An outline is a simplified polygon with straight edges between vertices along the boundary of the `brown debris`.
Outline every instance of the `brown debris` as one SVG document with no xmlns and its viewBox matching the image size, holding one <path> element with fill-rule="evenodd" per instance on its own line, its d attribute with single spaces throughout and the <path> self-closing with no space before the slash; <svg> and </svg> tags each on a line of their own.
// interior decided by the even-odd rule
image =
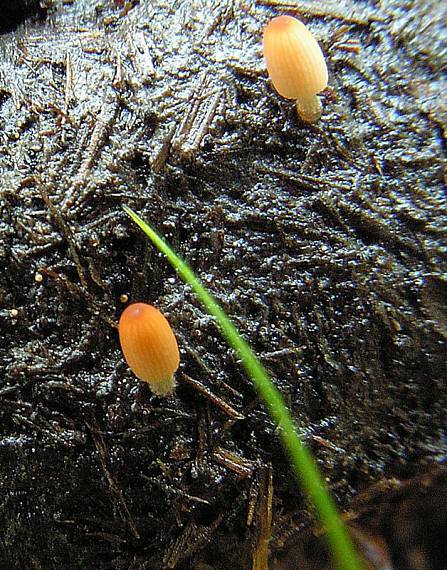
<svg viewBox="0 0 447 570">
<path fill-rule="evenodd" d="M 95 446 L 99 455 L 100 463 L 103 470 L 113 498 L 116 503 L 121 516 L 127 523 L 133 535 L 137 539 L 141 538 L 124 497 L 123 493 L 108 467 L 108 455 L 106 446 L 101 434 L 97 426 L 92 426 L 87 424 L 95 444 Z"/>
<path fill-rule="evenodd" d="M 202 395 L 223 411 L 229 416 L 233 419 L 238 420 L 243 420 L 244 416 L 225 401 L 221 398 L 213 393 L 210 389 L 200 382 L 184 373 L 181 373 L 181 378 L 187 382 L 191 386 Z"/>
<path fill-rule="evenodd" d="M 269 545 L 271 537 L 272 513 L 273 489 L 273 475 L 271 465 L 261 470 L 261 481 L 259 487 L 259 492 L 256 522 L 256 542 L 253 554 L 252 570 L 269 570 Z"/>
</svg>

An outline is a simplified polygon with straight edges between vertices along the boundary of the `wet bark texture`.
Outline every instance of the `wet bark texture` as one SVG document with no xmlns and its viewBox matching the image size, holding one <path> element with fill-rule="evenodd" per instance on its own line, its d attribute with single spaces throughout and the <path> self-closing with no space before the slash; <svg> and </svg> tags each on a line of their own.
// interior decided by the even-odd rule
<svg viewBox="0 0 447 570">
<path fill-rule="evenodd" d="M 22 4 L 31 18 L 17 28 L 17 19 L 4 24 L 0 38 L 0 490 L 0 564 L 12 568 L 207 568 L 240 570 L 262 565 L 261 542 L 270 534 L 268 496 L 272 494 L 272 565 L 292 569 L 301 555 L 293 552 L 312 521 L 280 446 L 277 431 L 235 357 L 188 288 L 120 210 L 127 203 L 153 224 L 192 265 L 255 349 L 283 393 L 341 508 L 348 509 L 357 494 L 373 505 L 378 497 L 367 490 L 382 483 L 387 522 L 393 518 L 395 484 L 416 476 L 413 488 L 427 488 L 421 476 L 427 471 L 435 489 L 445 489 L 445 480 L 435 469 L 445 455 L 445 353 L 447 314 L 445 169 L 447 48 L 445 35 L 446 5 L 432 1 L 218 2 L 77 0 Z M 264 23 L 280 13 L 295 14 L 309 24 L 327 55 L 331 83 L 323 95 L 324 117 L 313 127 L 301 124 L 292 103 L 279 98 L 265 77 L 260 40 Z M 126 368 L 118 343 L 116 323 L 128 300 L 154 303 L 166 313 L 178 336 L 183 366 L 175 396 L 169 399 L 155 398 Z M 395 568 L 435 568 L 430 539 L 409 562 L 396 555 L 417 542 L 410 532 L 394 543 L 378 522 L 367 528 L 381 537 Z M 436 512 L 421 508 L 415 491 L 413 512 L 424 531 Z M 362 511 L 352 503 L 353 520 Z M 198 381 L 213 393 L 198 391 Z"/>
</svg>

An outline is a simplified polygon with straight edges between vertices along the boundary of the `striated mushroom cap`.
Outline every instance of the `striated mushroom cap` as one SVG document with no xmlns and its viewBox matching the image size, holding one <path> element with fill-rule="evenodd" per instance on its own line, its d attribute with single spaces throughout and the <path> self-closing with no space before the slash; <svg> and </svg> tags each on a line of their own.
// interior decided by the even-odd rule
<svg viewBox="0 0 447 570">
<path fill-rule="evenodd" d="M 168 322 L 161 312 L 153 306 L 143 303 L 135 303 L 128 306 L 122 314 L 119 323 L 119 333 L 120 343 L 126 360 L 133 373 L 141 380 L 146 381 L 153 392 L 159 395 L 166 395 L 172 392 L 174 387 L 173 376 L 179 365 L 179 352 L 177 342 L 173 332 Z"/>
<path fill-rule="evenodd" d="M 280 16 L 271 20 L 265 28 L 263 36 L 263 50 L 268 72 L 273 85 L 280 95 L 289 99 L 306 99 L 316 95 L 326 87 L 328 79 L 327 67 L 322 51 L 314 37 L 304 24 L 295 18 L 288 16 Z"/>
</svg>

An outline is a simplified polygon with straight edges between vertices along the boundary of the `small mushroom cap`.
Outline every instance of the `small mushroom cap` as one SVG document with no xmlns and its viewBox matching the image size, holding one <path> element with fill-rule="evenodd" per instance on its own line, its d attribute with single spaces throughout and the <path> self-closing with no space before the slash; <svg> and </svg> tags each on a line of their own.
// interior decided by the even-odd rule
<svg viewBox="0 0 447 570">
<path fill-rule="evenodd" d="M 163 395 L 172 391 L 174 385 L 172 378 L 179 365 L 179 352 L 177 342 L 171 327 L 166 319 L 160 311 L 151 305 L 143 303 L 136 303 L 128 306 L 122 313 L 119 323 L 119 334 L 120 342 L 124 356 L 133 373 L 141 380 L 148 382 L 155 393 Z M 165 389 L 167 385 L 171 387 Z"/>
<path fill-rule="evenodd" d="M 295 18 L 288 16 L 280 16 L 271 20 L 265 28 L 263 36 L 263 46 L 264 56 L 271 81 L 279 94 L 288 99 L 305 99 L 314 96 L 326 87 L 328 79 L 327 66 L 321 49 L 314 37 L 304 24 Z"/>
</svg>

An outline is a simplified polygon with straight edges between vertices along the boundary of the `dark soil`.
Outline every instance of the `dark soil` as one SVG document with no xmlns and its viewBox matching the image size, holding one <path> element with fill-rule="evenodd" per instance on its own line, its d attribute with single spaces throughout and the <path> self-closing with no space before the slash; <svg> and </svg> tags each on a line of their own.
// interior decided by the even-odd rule
<svg viewBox="0 0 447 570">
<path fill-rule="evenodd" d="M 441 568 L 432 552 L 446 528 L 440 523 L 435 502 L 419 490 L 430 487 L 444 493 L 447 316 L 445 158 L 447 112 L 445 74 L 447 69 L 446 6 L 436 1 L 297 1 L 293 10 L 274 0 L 203 2 L 83 0 L 15 3 L 3 0 L 5 15 L 0 42 L 0 521 L 0 568 L 110 568 L 246 570 L 256 558 L 271 473 L 273 482 L 272 564 L 294 569 L 297 544 L 306 544 L 313 521 L 281 448 L 276 428 L 233 354 L 192 293 L 120 209 L 126 203 L 157 228 L 198 273 L 256 351 L 284 395 L 339 504 L 349 511 L 361 549 L 366 532 L 379 536 L 395 568 Z M 327 54 L 331 84 L 323 95 L 324 117 L 312 127 L 300 123 L 292 103 L 279 98 L 270 85 L 263 66 L 260 40 L 264 23 L 278 13 L 296 14 L 310 26 Z M 156 398 L 127 369 L 118 342 L 116 323 L 128 300 L 154 303 L 168 316 L 181 345 L 182 367 L 174 397 Z M 203 384 L 244 418 L 239 420 L 186 382 L 183 373 Z M 416 540 L 414 529 L 435 528 L 432 539 Z M 378 501 L 386 507 L 374 519 L 362 515 Z M 312 554 L 323 569 L 324 546 Z M 395 519 L 402 536 L 382 525 Z M 415 493 L 395 498 L 399 485 Z M 400 520 L 397 504 L 412 505 Z M 416 543 L 416 556 L 406 557 L 407 550 Z M 381 487 L 380 501 L 371 490 Z"/>
</svg>

